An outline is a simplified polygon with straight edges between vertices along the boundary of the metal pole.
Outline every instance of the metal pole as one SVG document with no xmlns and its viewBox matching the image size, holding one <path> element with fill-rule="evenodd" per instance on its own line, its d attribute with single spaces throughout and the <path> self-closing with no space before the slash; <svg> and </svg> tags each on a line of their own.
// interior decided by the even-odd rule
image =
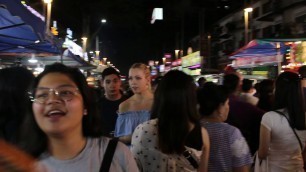
<svg viewBox="0 0 306 172">
<path fill-rule="evenodd" d="M 277 53 L 278 67 L 278 76 L 281 72 L 282 68 L 281 64 L 282 60 L 282 56 L 280 50 L 280 44 L 278 41 L 276 44 Z"/>
<path fill-rule="evenodd" d="M 50 31 L 50 27 L 51 13 L 51 9 L 52 3 L 51 2 L 47 4 L 47 17 L 46 30 L 48 34 Z"/>
<path fill-rule="evenodd" d="M 96 36 L 96 51 L 99 51 L 99 38 L 100 37 Z"/>
<path fill-rule="evenodd" d="M 181 41 L 180 54 L 179 53 L 180 57 L 180 58 L 184 56 L 183 54 L 184 52 L 183 53 L 184 49 L 184 24 L 185 26 L 184 22 L 185 24 L 184 19 L 184 12 L 182 13 L 181 26 Z"/>
</svg>

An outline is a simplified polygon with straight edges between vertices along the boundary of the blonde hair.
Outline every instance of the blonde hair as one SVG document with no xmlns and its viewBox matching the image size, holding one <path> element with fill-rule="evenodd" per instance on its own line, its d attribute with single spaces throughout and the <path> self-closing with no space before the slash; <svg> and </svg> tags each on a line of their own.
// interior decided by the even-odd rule
<svg viewBox="0 0 306 172">
<path fill-rule="evenodd" d="M 134 69 L 136 68 L 140 69 L 144 71 L 146 79 L 147 78 L 149 78 L 150 82 L 149 83 L 149 90 L 151 90 L 151 73 L 150 69 L 146 64 L 142 63 L 134 63 L 130 68 L 130 69 Z"/>
</svg>

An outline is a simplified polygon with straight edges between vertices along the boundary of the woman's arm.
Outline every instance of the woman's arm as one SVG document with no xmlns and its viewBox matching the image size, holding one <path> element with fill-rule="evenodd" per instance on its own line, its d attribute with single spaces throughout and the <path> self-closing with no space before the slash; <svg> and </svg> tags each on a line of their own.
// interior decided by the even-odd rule
<svg viewBox="0 0 306 172">
<path fill-rule="evenodd" d="M 250 166 L 249 165 L 245 165 L 245 166 L 238 167 L 234 167 L 233 170 L 233 172 L 249 172 L 250 170 Z"/>
<path fill-rule="evenodd" d="M 258 157 L 261 159 L 265 159 L 268 155 L 268 151 L 271 139 L 271 134 L 270 130 L 268 130 L 265 126 L 261 124 L 260 131 L 260 140 L 258 152 Z"/>
<path fill-rule="evenodd" d="M 203 142 L 203 144 L 201 158 L 198 171 L 201 172 L 207 172 L 208 170 L 208 162 L 210 150 L 210 142 L 208 133 L 206 129 L 202 127 L 201 130 Z"/>
</svg>

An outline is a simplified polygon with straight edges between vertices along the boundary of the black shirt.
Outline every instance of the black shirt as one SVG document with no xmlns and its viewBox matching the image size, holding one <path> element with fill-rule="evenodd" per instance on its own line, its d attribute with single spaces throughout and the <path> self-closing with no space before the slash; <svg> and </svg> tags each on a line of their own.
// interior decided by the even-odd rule
<svg viewBox="0 0 306 172">
<path fill-rule="evenodd" d="M 113 136 L 113 133 L 115 129 L 116 121 L 118 116 L 117 112 L 120 104 L 121 103 L 127 98 L 124 96 L 123 95 L 120 99 L 113 101 L 109 100 L 104 96 L 99 99 L 98 104 L 100 112 L 101 118 L 101 123 L 103 131 L 103 135 L 111 137 Z"/>
</svg>

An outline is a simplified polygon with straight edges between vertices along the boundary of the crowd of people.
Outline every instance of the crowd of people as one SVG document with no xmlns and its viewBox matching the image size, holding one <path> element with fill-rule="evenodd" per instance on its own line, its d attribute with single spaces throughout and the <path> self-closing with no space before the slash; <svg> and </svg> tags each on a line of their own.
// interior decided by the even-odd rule
<svg viewBox="0 0 306 172">
<path fill-rule="evenodd" d="M 128 84 L 132 95 L 121 89 L 123 85 L 119 72 L 113 68 L 106 68 L 101 74 L 100 86 L 103 90 L 101 95 L 88 85 L 85 76 L 77 69 L 57 63 L 45 67 L 44 71 L 35 77 L 31 72 L 22 67 L 0 69 L 0 171 L 43 171 L 50 172 L 87 171 L 91 172 L 104 171 L 118 172 L 123 171 L 165 171 L 173 172 L 186 171 L 215 172 L 226 171 L 241 172 L 265 170 L 275 172 L 304 171 L 305 148 L 306 138 L 305 111 L 306 67 L 301 67 L 299 73 L 286 71 L 282 73 L 274 80 L 266 79 L 255 85 L 252 80 L 244 79 L 242 75 L 235 72 L 225 75 L 222 84 L 218 85 L 202 77 L 198 83 L 189 75 L 177 70 L 170 71 L 152 82 L 149 68 L 145 64 L 135 63 L 129 68 Z"/>
</svg>

